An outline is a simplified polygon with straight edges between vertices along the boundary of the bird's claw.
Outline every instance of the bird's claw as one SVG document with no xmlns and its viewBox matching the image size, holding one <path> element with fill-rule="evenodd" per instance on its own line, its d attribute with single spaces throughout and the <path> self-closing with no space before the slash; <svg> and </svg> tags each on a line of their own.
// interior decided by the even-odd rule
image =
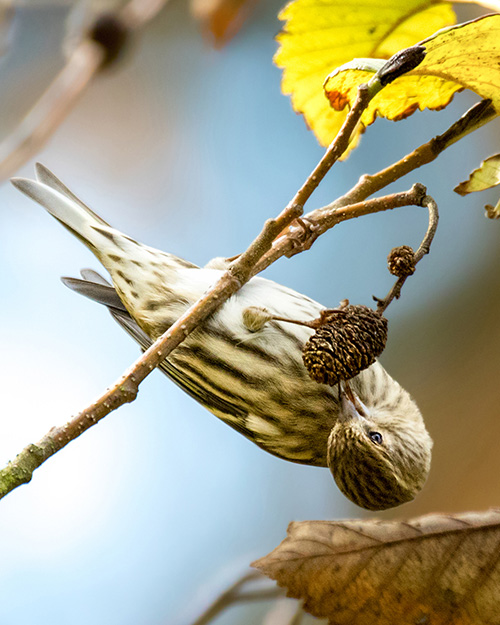
<svg viewBox="0 0 500 625">
<path fill-rule="evenodd" d="M 289 228 L 288 235 L 292 245 L 292 250 L 285 256 L 290 257 L 305 250 L 308 250 L 319 236 L 319 226 L 305 218 L 297 217 Z"/>
</svg>

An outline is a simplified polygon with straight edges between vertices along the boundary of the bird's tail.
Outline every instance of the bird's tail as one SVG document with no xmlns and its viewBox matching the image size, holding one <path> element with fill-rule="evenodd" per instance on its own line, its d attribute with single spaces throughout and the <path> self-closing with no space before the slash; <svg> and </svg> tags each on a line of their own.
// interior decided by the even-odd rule
<svg viewBox="0 0 500 625">
<path fill-rule="evenodd" d="M 93 211 L 74 194 L 49 170 L 41 164 L 36 163 L 36 180 L 21 178 L 12 178 L 11 183 L 23 193 L 41 205 L 56 219 L 96 254 L 101 261 L 101 249 L 112 242 L 114 237 L 124 236 L 113 228 Z"/>
<path fill-rule="evenodd" d="M 208 279 L 192 281 L 192 270 L 198 270 L 196 266 L 173 255 L 145 246 L 110 226 L 72 193 L 58 178 L 39 163 L 36 167 L 36 180 L 17 178 L 12 179 L 14 186 L 44 207 L 47 211 L 90 249 L 108 271 L 118 295 L 125 307 L 142 329 L 155 335 L 160 334 L 184 312 L 188 305 L 199 297 L 209 285 Z M 88 289 L 86 293 L 95 299 L 96 288 Z M 99 292 L 103 296 L 102 287 Z"/>
</svg>

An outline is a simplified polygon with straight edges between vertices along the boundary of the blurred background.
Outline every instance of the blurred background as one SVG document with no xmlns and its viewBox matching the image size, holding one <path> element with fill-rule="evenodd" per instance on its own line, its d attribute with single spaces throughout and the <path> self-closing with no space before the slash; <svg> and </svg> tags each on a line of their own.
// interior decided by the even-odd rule
<svg viewBox="0 0 500 625">
<path fill-rule="evenodd" d="M 256 558 L 266 554 L 283 539 L 291 520 L 332 519 L 366 516 L 339 493 L 328 470 L 294 465 L 267 455 L 191 400 L 156 371 L 142 384 L 138 399 L 110 415 L 39 468 L 30 484 L 13 491 L 0 504 L 0 624 L 187 625 Z M 216 49 L 183 0 L 172 0 L 135 41 L 122 63 L 95 80 L 37 158 L 109 222 L 139 240 L 204 265 L 213 256 L 232 256 L 246 248 L 268 217 L 278 214 L 324 153 L 280 91 L 280 72 L 272 63 L 281 1 L 257 2 L 242 28 L 226 46 Z M 404 289 L 402 299 L 389 307 L 389 342 L 381 362 L 417 399 L 435 442 L 432 475 L 418 500 L 378 517 L 404 518 L 430 512 L 450 512 L 499 506 L 500 438 L 499 381 L 500 223 L 485 219 L 483 205 L 496 202 L 495 192 L 459 198 L 451 189 L 498 148 L 499 125 L 492 124 L 452 147 L 432 165 L 411 174 L 392 189 L 401 190 L 422 181 L 440 205 L 441 220 L 433 248 Z M 139 351 L 102 308 L 64 288 L 60 275 L 77 276 L 81 267 L 100 268 L 92 254 L 41 209 L 5 183 L 0 189 L 0 266 L 2 297 L 0 328 L 2 397 L 0 465 L 91 402 L 133 362 Z M 308 253 L 279 261 L 264 274 L 332 307 L 344 298 L 370 306 L 372 293 L 383 297 L 393 282 L 386 268 L 386 256 L 394 245 L 418 245 L 428 224 L 426 212 L 413 207 L 342 224 L 318 241 Z M 34 3 L 14 10 L 7 49 L 0 61 L 0 137 L 8 137 L 62 65 L 68 3 Z M 478 98 L 462 92 L 445 111 L 418 113 L 400 124 L 377 120 L 347 162 L 336 165 L 309 203 L 309 209 L 326 204 L 350 188 L 362 174 L 377 171 L 445 129 Z M 270 606 L 234 606 L 216 621 L 220 625 L 260 623 Z M 479 15 L 479 9 L 463 5 L 458 12 L 459 22 Z M 33 177 L 33 160 L 15 174 Z"/>
</svg>

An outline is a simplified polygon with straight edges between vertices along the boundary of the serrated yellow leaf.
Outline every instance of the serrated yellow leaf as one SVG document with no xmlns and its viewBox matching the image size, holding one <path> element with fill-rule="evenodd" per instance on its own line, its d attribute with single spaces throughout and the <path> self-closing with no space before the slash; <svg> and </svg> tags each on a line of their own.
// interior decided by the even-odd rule
<svg viewBox="0 0 500 625">
<path fill-rule="evenodd" d="M 388 58 L 401 49 L 410 46 L 441 28 L 455 23 L 455 15 L 449 3 L 429 0 L 362 0 L 350 0 L 295 0 L 287 5 L 278 16 L 286 23 L 283 30 L 277 37 L 279 48 L 274 58 L 275 63 L 283 69 L 282 86 L 283 93 L 290 94 L 294 110 L 301 113 L 321 144 L 325 146 L 332 141 L 344 121 L 346 113 L 333 111 L 324 97 L 323 84 L 326 77 L 333 69 L 357 57 L 371 57 Z"/>
<path fill-rule="evenodd" d="M 442 30 L 422 42 L 426 49 L 426 56 L 420 65 L 386 87 L 375 96 L 361 118 L 362 123 L 367 127 L 378 115 L 396 121 L 412 114 L 415 110 L 427 108 L 437 110 L 446 107 L 456 92 L 468 88 L 486 99 L 491 99 L 495 110 L 500 111 L 500 15 L 488 15 L 469 22 Z M 352 69 L 352 62 L 332 72 L 325 82 L 325 92 L 332 106 L 338 110 L 352 105 L 356 97 L 358 85 L 371 79 L 376 70 Z M 363 58 L 363 66 L 369 61 Z"/>
</svg>

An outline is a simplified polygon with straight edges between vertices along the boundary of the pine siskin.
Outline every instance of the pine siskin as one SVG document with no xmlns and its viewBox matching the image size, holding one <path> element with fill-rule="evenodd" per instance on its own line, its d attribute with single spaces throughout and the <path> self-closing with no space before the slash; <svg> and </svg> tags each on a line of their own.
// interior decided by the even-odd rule
<svg viewBox="0 0 500 625">
<path fill-rule="evenodd" d="M 254 277 L 201 326 L 186 338 L 159 367 L 164 373 L 203 406 L 266 451 L 286 460 L 311 465 L 329 467 L 341 491 L 359 506 L 373 510 L 385 509 L 412 500 L 421 489 L 429 472 L 432 443 L 418 408 L 408 393 L 376 362 L 346 384 L 332 387 L 311 380 L 302 362 L 302 348 L 313 332 L 309 327 L 271 320 L 255 330 L 244 323 L 244 313 L 250 307 L 257 307 L 279 317 L 309 320 L 317 318 L 324 307 L 305 296 L 269 280 Z M 17 188 L 40 204 L 93 252 L 110 274 L 113 286 L 93 270 L 83 270 L 81 279 L 64 278 L 65 285 L 106 306 L 119 324 L 145 349 L 218 280 L 224 270 L 211 266 L 202 268 L 174 256 L 140 244 L 111 227 L 82 202 L 44 166 L 36 165 L 37 181 L 15 178 L 12 182 Z"/>
</svg>

